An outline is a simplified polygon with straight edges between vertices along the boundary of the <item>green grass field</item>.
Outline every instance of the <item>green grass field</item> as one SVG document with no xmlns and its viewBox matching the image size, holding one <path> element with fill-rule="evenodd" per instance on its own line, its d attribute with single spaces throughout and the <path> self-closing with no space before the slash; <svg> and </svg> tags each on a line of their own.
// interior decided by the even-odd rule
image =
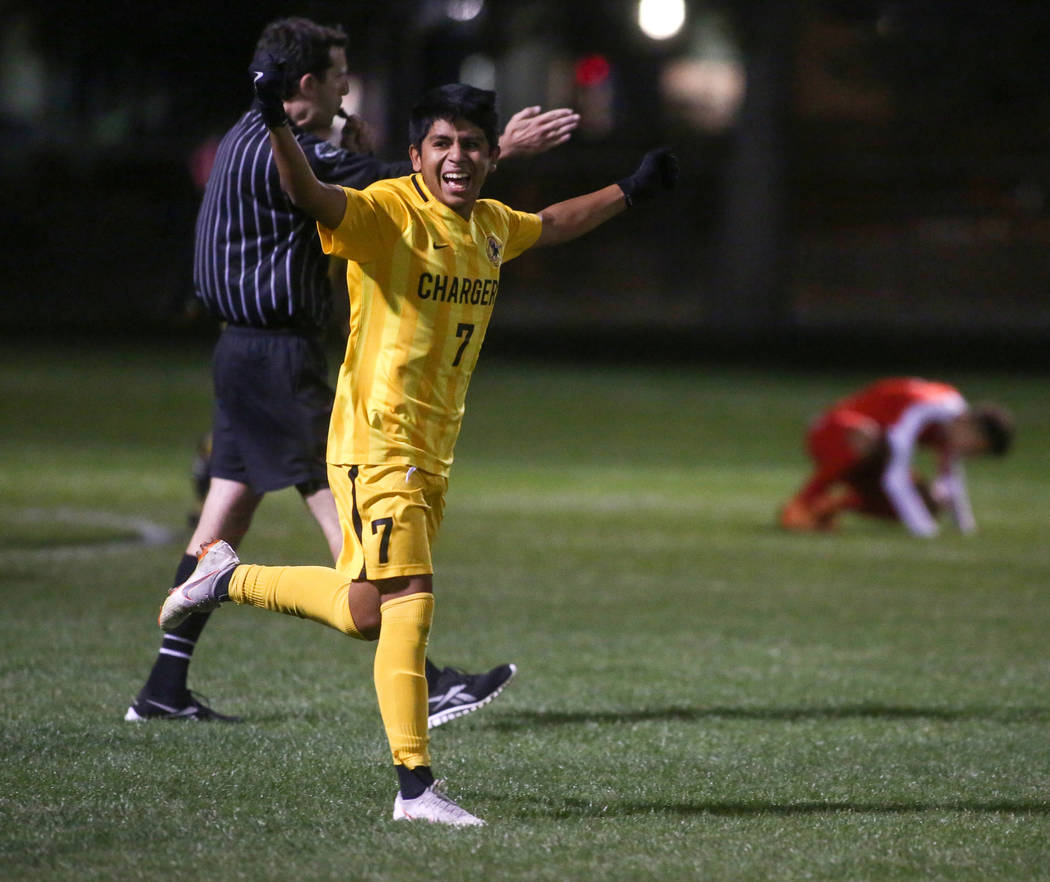
<svg viewBox="0 0 1050 882">
<path fill-rule="evenodd" d="M 437 662 L 477 668 L 513 659 L 520 675 L 496 704 L 433 732 L 434 767 L 463 805 L 489 821 L 478 831 L 391 823 L 395 787 L 371 684 L 372 648 L 309 623 L 254 610 L 226 607 L 214 616 L 197 651 L 190 682 L 220 710 L 246 716 L 244 724 L 124 723 L 121 716 L 148 671 L 160 639 L 154 617 L 186 538 L 192 449 L 209 422 L 209 354 L 206 348 L 6 346 L 0 373 L 0 563 L 3 569 L 0 872 L 3 880 L 228 879 L 261 880 L 794 880 L 1050 879 L 1050 468 L 1050 398 L 1047 377 L 941 373 L 974 399 L 998 399 L 1015 410 L 1021 430 L 1015 455 L 968 470 L 980 534 L 918 541 L 890 524 L 852 520 L 836 536 L 788 536 L 772 528 L 773 511 L 804 477 L 801 431 L 811 413 L 874 374 L 704 368 L 567 367 L 485 360 L 475 378 L 437 555 L 437 608 L 430 653 Z M 267 499 L 241 552 L 251 562 L 325 563 L 325 543 L 292 490 Z"/>
</svg>

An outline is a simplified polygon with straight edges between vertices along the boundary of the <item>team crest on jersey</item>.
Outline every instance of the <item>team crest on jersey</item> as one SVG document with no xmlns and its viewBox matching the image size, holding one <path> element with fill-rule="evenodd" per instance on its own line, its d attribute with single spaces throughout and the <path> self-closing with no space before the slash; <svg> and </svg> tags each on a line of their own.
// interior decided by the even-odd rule
<svg viewBox="0 0 1050 882">
<path fill-rule="evenodd" d="M 490 235 L 487 239 L 486 248 L 487 257 L 492 265 L 497 268 L 501 265 L 503 245 L 494 237 Z"/>
</svg>

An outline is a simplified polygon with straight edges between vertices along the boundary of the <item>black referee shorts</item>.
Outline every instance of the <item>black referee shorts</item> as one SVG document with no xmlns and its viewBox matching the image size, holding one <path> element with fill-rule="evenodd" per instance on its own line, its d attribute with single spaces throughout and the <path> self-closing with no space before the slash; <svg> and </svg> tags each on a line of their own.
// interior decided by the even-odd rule
<svg viewBox="0 0 1050 882">
<path fill-rule="evenodd" d="M 317 338 L 296 331 L 258 329 L 229 326 L 222 331 L 213 355 L 213 375 L 215 398 L 210 476 L 245 483 L 259 494 L 306 483 L 327 486 L 325 451 L 334 393 L 328 383 L 327 365 L 322 345 Z"/>
</svg>

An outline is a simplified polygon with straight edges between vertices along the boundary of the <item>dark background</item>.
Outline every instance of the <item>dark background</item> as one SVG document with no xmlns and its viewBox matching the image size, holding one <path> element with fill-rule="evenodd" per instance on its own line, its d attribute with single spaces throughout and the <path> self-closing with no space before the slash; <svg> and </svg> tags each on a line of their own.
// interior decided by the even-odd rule
<svg viewBox="0 0 1050 882">
<path fill-rule="evenodd" d="M 486 192 L 527 211 L 610 182 L 630 171 L 646 148 L 673 144 L 683 164 L 679 190 L 568 246 L 530 253 L 506 267 L 489 349 L 648 359 L 716 354 L 832 362 L 868 353 L 938 351 L 962 363 L 1043 366 L 1050 337 L 1050 163 L 1050 4 L 1035 2 L 785 2 L 691 2 L 684 30 L 668 40 L 652 41 L 636 27 L 636 0 L 567 3 L 563 0 L 489 0 L 472 21 L 453 21 L 446 0 L 392 0 L 363 3 L 180 2 L 171 4 L 51 2 L 3 2 L 5 24 L 0 72 L 0 117 L 3 194 L 0 227 L 4 298 L 0 329 L 8 337 L 83 335 L 154 337 L 211 334 L 215 324 L 193 306 L 191 271 L 193 225 L 199 196 L 192 169 L 195 152 L 231 124 L 249 102 L 247 64 L 264 23 L 292 13 L 347 27 L 350 67 L 363 83 L 362 108 L 385 159 L 404 156 L 406 111 L 423 87 L 461 78 L 464 59 L 480 52 L 492 64 L 504 118 L 527 102 L 583 109 L 586 125 L 570 144 L 542 157 L 502 165 Z M 660 86 L 671 66 L 709 64 L 744 88 L 722 117 Z"/>
</svg>

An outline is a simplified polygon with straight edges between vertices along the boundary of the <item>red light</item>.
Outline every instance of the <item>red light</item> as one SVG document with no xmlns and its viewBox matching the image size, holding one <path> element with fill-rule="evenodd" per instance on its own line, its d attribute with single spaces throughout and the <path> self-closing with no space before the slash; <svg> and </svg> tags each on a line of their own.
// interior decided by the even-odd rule
<svg viewBox="0 0 1050 882">
<path fill-rule="evenodd" d="M 592 87 L 600 85 L 608 79 L 611 71 L 610 65 L 606 57 L 600 54 L 593 54 L 578 59 L 575 65 L 575 83 L 581 87 Z"/>
</svg>

